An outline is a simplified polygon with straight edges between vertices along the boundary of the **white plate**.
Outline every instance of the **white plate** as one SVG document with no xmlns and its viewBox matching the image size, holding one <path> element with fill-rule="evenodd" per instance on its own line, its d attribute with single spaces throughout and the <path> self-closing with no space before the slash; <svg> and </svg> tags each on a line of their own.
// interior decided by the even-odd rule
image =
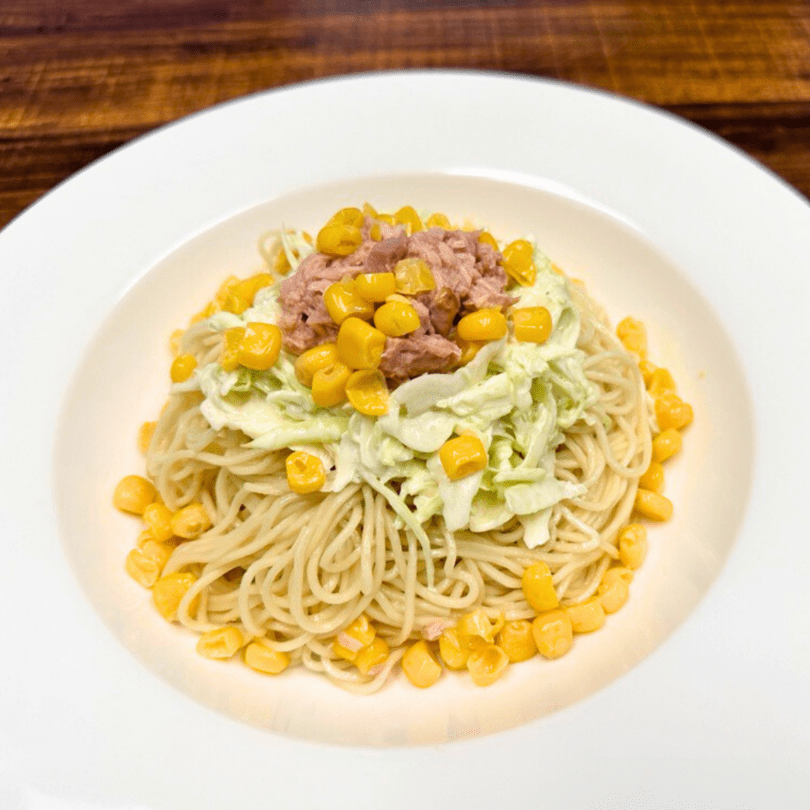
<svg viewBox="0 0 810 810">
<path fill-rule="evenodd" d="M 211 806 L 402 806 L 713 807 L 797 806 L 810 754 L 807 633 L 810 561 L 801 505 L 806 486 L 807 317 L 810 209 L 802 198 L 757 165 L 703 132 L 642 106 L 561 84 L 474 74 L 409 73 L 330 81 L 259 95 L 194 116 L 117 151 L 51 193 L 0 234 L 0 262 L 5 294 L 6 384 L 2 398 L 4 563 L 0 577 L 4 657 L 0 678 L 0 806 L 197 808 Z M 478 216 L 498 231 L 534 231 L 558 262 L 585 279 L 615 317 L 632 311 L 652 323 L 653 354 L 671 364 L 698 414 L 672 478 L 678 517 L 651 537 L 654 546 L 628 607 L 556 668 L 522 664 L 492 690 L 472 690 L 451 679 L 422 694 L 396 687 L 360 703 L 305 675 L 271 680 L 195 659 L 184 633 L 156 622 L 119 566 L 135 527 L 109 509 L 109 485 L 136 465 L 132 431 L 162 399 L 166 361 L 162 341 L 228 272 L 252 270 L 254 238 L 281 219 L 312 227 L 331 207 L 362 194 L 387 205 L 399 200 Z M 390 745 L 336 747 L 336 740 Z"/>
</svg>

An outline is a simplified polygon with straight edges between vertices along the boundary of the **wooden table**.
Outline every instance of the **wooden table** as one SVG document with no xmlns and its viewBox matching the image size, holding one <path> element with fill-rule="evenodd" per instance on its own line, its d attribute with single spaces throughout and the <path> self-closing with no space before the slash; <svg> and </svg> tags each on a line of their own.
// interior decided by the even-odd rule
<svg viewBox="0 0 810 810">
<path fill-rule="evenodd" d="M 448 0 L 276 0 L 2 0 L 0 7 L 0 227 L 60 181 L 113 148 L 150 129 L 216 103 L 256 91 L 324 76 L 364 71 L 422 67 L 481 68 L 557 78 L 607 90 L 663 107 L 714 131 L 770 167 L 806 195 L 810 194 L 810 4 L 796 0 L 672 0 L 589 0 Z"/>
</svg>

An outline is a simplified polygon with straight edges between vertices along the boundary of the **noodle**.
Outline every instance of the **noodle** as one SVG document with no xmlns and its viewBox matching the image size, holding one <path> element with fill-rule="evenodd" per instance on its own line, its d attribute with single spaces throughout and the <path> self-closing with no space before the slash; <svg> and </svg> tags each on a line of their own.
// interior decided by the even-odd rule
<svg viewBox="0 0 810 810">
<path fill-rule="evenodd" d="M 162 573 L 189 571 L 198 578 L 179 603 L 178 621 L 198 633 L 229 625 L 238 627 L 245 638 L 265 638 L 292 660 L 355 692 L 370 693 L 382 686 L 404 653 L 402 645 L 437 623 L 479 606 L 493 619 L 503 612 L 507 620 L 532 619 L 535 614 L 521 591 L 521 572 L 537 560 L 547 563 L 562 605 L 578 603 L 594 594 L 607 567 L 619 556 L 617 535 L 630 519 L 640 475 L 650 466 L 651 424 L 644 383 L 636 360 L 610 330 L 602 310 L 574 283 L 570 290 L 582 321 L 577 347 L 585 353 L 584 373 L 599 393 L 592 405 L 568 428 L 556 453 L 555 477 L 584 485 L 585 494 L 552 506 L 547 544 L 530 550 L 522 542 L 524 526 L 516 519 L 486 533 L 449 532 L 438 518 L 418 527 L 396 521 L 382 484 L 372 479 L 336 492 L 301 495 L 290 492 L 284 475 L 285 452 L 244 448 L 245 434 L 226 428 L 215 432 L 200 411 L 200 393 L 175 393 L 159 419 L 147 456 L 147 471 L 167 507 L 173 511 L 195 501 L 203 504 L 214 524 L 201 538 L 181 543 L 173 551 Z M 393 649 L 386 662 L 365 675 L 333 651 L 331 641 L 362 612 Z M 215 360 L 220 337 L 193 326 L 184 336 L 184 346 L 202 365 Z M 190 609 L 199 594 L 199 608 Z"/>
</svg>

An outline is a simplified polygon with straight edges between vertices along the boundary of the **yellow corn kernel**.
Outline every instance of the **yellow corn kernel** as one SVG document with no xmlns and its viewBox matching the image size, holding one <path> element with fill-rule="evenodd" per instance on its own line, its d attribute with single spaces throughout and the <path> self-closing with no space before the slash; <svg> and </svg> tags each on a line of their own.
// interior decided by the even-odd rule
<svg viewBox="0 0 810 810">
<path fill-rule="evenodd" d="M 456 340 L 457 345 L 461 348 L 461 355 L 458 361 L 458 366 L 463 366 L 469 363 L 486 343 L 485 341 L 467 341 L 457 337 Z"/>
<path fill-rule="evenodd" d="M 552 262 L 551 267 L 552 271 L 561 276 L 565 276 L 565 274 L 561 268 L 559 266 Z"/>
<path fill-rule="evenodd" d="M 114 490 L 113 503 L 118 509 L 138 515 L 142 515 L 147 506 L 155 500 L 156 490 L 153 484 L 142 476 L 128 475 L 121 479 Z"/>
<path fill-rule="evenodd" d="M 497 644 L 506 654 L 510 662 L 516 663 L 527 660 L 535 655 L 537 648 L 533 633 L 531 622 L 525 620 L 507 621 L 497 637 Z"/>
<path fill-rule="evenodd" d="M 240 344 L 245 332 L 245 327 L 234 327 L 225 330 L 222 336 L 222 342 L 219 357 L 219 362 L 224 371 L 233 371 L 239 366 L 238 353 Z"/>
<path fill-rule="evenodd" d="M 628 316 L 617 325 L 616 333 L 620 340 L 627 350 L 639 356 L 640 358 L 645 359 L 647 352 L 647 343 L 646 328 L 642 322 Z"/>
<path fill-rule="evenodd" d="M 566 610 L 571 620 L 573 632 L 578 633 L 583 633 L 592 632 L 599 629 L 604 625 L 605 619 L 605 612 L 598 597 L 593 597 L 580 604 L 568 606 Z"/>
<path fill-rule="evenodd" d="M 193 586 L 197 579 L 191 572 L 175 572 L 164 576 L 157 580 L 152 589 L 153 601 L 158 610 L 167 621 L 174 621 L 177 617 L 177 611 L 181 601 L 189 589 Z M 189 610 L 189 614 L 195 614 L 199 601 L 199 594 L 192 601 Z"/>
<path fill-rule="evenodd" d="M 619 558 L 623 566 L 629 569 L 634 570 L 640 567 L 647 553 L 647 529 L 640 523 L 631 523 L 620 531 L 618 538 L 619 552 Z"/>
<path fill-rule="evenodd" d="M 291 265 L 284 249 L 281 246 L 276 254 L 272 268 L 275 273 L 280 276 L 286 276 L 291 269 Z"/>
<path fill-rule="evenodd" d="M 370 670 L 374 667 L 384 663 L 387 659 L 390 651 L 389 646 L 385 640 L 381 638 L 375 638 L 371 643 L 358 652 L 354 662 L 359 671 L 364 675 L 368 675 Z"/>
<path fill-rule="evenodd" d="M 526 240 L 520 239 L 512 242 L 504 248 L 502 265 L 508 277 L 522 286 L 532 286 L 536 278 L 537 269 L 533 260 L 534 250 L 531 244 Z"/>
<path fill-rule="evenodd" d="M 385 303 L 377 309 L 374 315 L 374 324 L 384 335 L 392 337 L 399 337 L 410 333 L 419 328 L 421 321 L 415 308 L 409 304 L 399 301 L 393 300 Z"/>
<path fill-rule="evenodd" d="M 160 575 L 160 565 L 154 560 L 138 549 L 132 549 L 128 554 L 125 561 L 125 569 L 130 576 L 141 585 L 146 588 L 151 588 L 157 581 Z"/>
<path fill-rule="evenodd" d="M 422 259 L 412 257 L 400 260 L 394 267 L 397 292 L 407 295 L 416 295 L 420 293 L 430 291 L 436 288 L 436 281 L 430 268 Z"/>
<path fill-rule="evenodd" d="M 243 635 L 237 627 L 231 626 L 226 626 L 201 634 L 195 649 L 199 654 L 210 659 L 229 659 L 241 648 L 244 642 Z"/>
<path fill-rule="evenodd" d="M 565 654 L 571 648 L 573 633 L 571 618 L 565 610 L 559 609 L 542 613 L 533 620 L 532 627 L 536 645 L 539 653 L 548 659 L 555 659 Z"/>
<path fill-rule="evenodd" d="M 170 557 L 172 552 L 175 548 L 175 544 L 170 542 L 156 542 L 151 536 L 141 544 L 139 544 L 139 549 L 143 555 L 157 563 L 161 571 Z"/>
<path fill-rule="evenodd" d="M 487 452 L 482 442 L 477 436 L 463 435 L 446 441 L 439 450 L 440 460 L 446 474 L 452 480 L 457 480 L 485 469 L 488 462 Z"/>
<path fill-rule="evenodd" d="M 629 586 L 633 579 L 633 572 L 626 567 L 614 567 L 607 570 L 601 579 L 598 589 L 598 597 L 605 612 L 609 614 L 616 612 L 626 603 L 629 595 Z"/>
<path fill-rule="evenodd" d="M 652 456 L 655 461 L 660 462 L 664 462 L 672 456 L 680 451 L 682 447 L 682 438 L 677 430 L 671 428 L 661 432 L 653 439 L 652 446 Z"/>
<path fill-rule="evenodd" d="M 639 481 L 639 486 L 643 488 L 660 494 L 663 490 L 664 486 L 664 472 L 661 463 L 653 460 L 645 473 L 640 476 Z"/>
<path fill-rule="evenodd" d="M 394 217 L 392 214 L 382 213 L 377 213 L 376 219 L 381 222 L 385 223 L 391 226 L 393 226 L 397 224 L 394 219 Z"/>
<path fill-rule="evenodd" d="M 342 632 L 353 639 L 358 642 L 364 647 L 370 645 L 376 636 L 376 630 L 365 614 L 361 614 L 348 625 Z"/>
<path fill-rule="evenodd" d="M 278 675 L 290 665 L 290 657 L 284 652 L 273 649 L 261 640 L 252 642 L 245 648 L 244 657 L 245 663 L 254 670 L 264 674 Z"/>
<path fill-rule="evenodd" d="M 361 318 L 365 320 L 370 320 L 374 313 L 373 303 L 359 296 L 356 289 L 354 280 L 348 278 L 331 285 L 324 291 L 324 304 L 332 320 L 339 325 L 351 317 Z"/>
<path fill-rule="evenodd" d="M 634 508 L 636 512 L 642 516 L 655 521 L 666 521 L 671 518 L 673 511 L 673 505 L 665 496 L 643 489 L 638 489 L 635 496 Z"/>
<path fill-rule="evenodd" d="M 439 227 L 447 230 L 451 230 L 451 224 L 448 217 L 442 213 L 438 212 L 431 215 L 426 222 L 426 228 Z"/>
<path fill-rule="evenodd" d="M 334 364 L 338 359 L 337 347 L 335 343 L 324 343 L 306 350 L 296 359 L 294 368 L 296 377 L 301 384 L 307 387 L 312 387 L 314 373 Z"/>
<path fill-rule="evenodd" d="M 550 610 L 558 606 L 559 602 L 555 591 L 549 567 L 544 561 L 537 561 L 523 571 L 521 584 L 524 596 L 531 607 L 539 613 Z"/>
<path fill-rule="evenodd" d="M 482 231 L 479 235 L 478 240 L 479 243 L 487 244 L 491 246 L 494 250 L 498 251 L 499 249 L 498 244 L 495 238 L 490 233 L 486 231 Z"/>
<path fill-rule="evenodd" d="M 147 528 L 139 533 L 136 544 L 139 549 L 143 549 L 146 543 L 154 540 L 151 533 Z"/>
<path fill-rule="evenodd" d="M 339 210 L 329 219 L 328 224 L 333 225 L 345 225 L 360 228 L 364 221 L 364 213 L 359 208 L 353 207 L 347 207 Z"/>
<path fill-rule="evenodd" d="M 169 345 L 171 353 L 176 356 L 179 352 L 182 338 L 186 330 L 176 329 L 170 334 Z"/>
<path fill-rule="evenodd" d="M 337 657 L 345 660 L 354 663 L 357 657 L 359 651 L 345 646 L 335 639 L 331 646 L 332 651 Z"/>
<path fill-rule="evenodd" d="M 505 651 L 494 644 L 490 644 L 478 650 L 473 651 L 467 661 L 466 665 L 473 681 L 478 686 L 488 686 L 498 680 L 505 672 L 509 664 L 509 659 Z"/>
<path fill-rule="evenodd" d="M 384 333 L 359 318 L 347 318 L 340 327 L 337 339 L 337 348 L 340 361 L 353 369 L 374 369 L 378 367 L 386 344 L 386 337 Z"/>
<path fill-rule="evenodd" d="M 440 676 L 442 670 L 432 651 L 423 639 L 413 644 L 404 654 L 401 664 L 402 670 L 411 683 L 420 688 L 426 688 L 434 684 Z"/>
<path fill-rule="evenodd" d="M 483 610 L 479 608 L 463 615 L 459 618 L 455 630 L 456 637 L 462 646 L 469 650 L 476 649 L 485 644 L 494 644 L 495 637 L 504 624 L 500 616 L 494 624 Z"/>
<path fill-rule="evenodd" d="M 197 366 L 196 358 L 190 354 L 182 354 L 175 358 L 172 363 L 170 369 L 170 377 L 173 382 L 177 383 L 186 381 L 190 377 Z"/>
<path fill-rule="evenodd" d="M 319 369 L 313 374 L 311 390 L 312 400 L 320 407 L 331 407 L 342 403 L 346 398 L 346 385 L 352 373 L 352 369 L 338 360 L 330 365 Z"/>
<path fill-rule="evenodd" d="M 508 330 L 506 317 L 499 309 L 491 308 L 484 308 L 473 312 L 461 318 L 457 326 L 457 336 L 468 341 L 490 341 L 499 339 L 505 336 Z"/>
<path fill-rule="evenodd" d="M 657 369 L 657 367 L 647 359 L 640 359 L 638 364 L 646 387 L 649 386 L 653 375 Z"/>
<path fill-rule="evenodd" d="M 514 327 L 514 335 L 516 340 L 525 342 L 544 343 L 551 334 L 553 326 L 551 316 L 548 310 L 543 306 L 519 308 L 512 312 L 512 319 Z"/>
<path fill-rule="evenodd" d="M 383 272 L 379 273 L 372 273 L 360 274 L 354 280 L 356 294 L 367 301 L 376 302 L 384 302 L 388 296 L 396 293 L 396 279 L 393 272 Z"/>
<path fill-rule="evenodd" d="M 223 281 L 214 297 L 213 301 L 216 306 L 222 308 L 228 296 L 239 282 L 238 277 L 231 275 Z"/>
<path fill-rule="evenodd" d="M 468 659 L 470 655 L 471 649 L 463 644 L 459 638 L 455 628 L 448 628 L 442 634 L 439 639 L 439 652 L 447 667 L 454 670 L 459 670 L 465 668 Z"/>
<path fill-rule="evenodd" d="M 266 370 L 274 365 L 280 354 L 282 339 L 281 331 L 276 325 L 260 322 L 251 322 L 247 325 L 237 350 L 237 362 L 246 368 L 256 370 Z"/>
<path fill-rule="evenodd" d="M 665 368 L 656 368 L 650 376 L 650 380 L 647 384 L 647 388 L 650 394 L 654 399 L 664 392 L 676 392 L 676 385 L 674 379 L 669 371 Z"/>
<path fill-rule="evenodd" d="M 226 297 L 222 305 L 224 311 L 239 315 L 243 314 L 250 306 L 250 302 L 244 297 L 235 291 L 231 291 Z"/>
<path fill-rule="evenodd" d="M 238 282 L 233 288 L 233 292 L 247 302 L 249 306 L 253 306 L 256 293 L 263 288 L 269 286 L 273 283 L 274 279 L 272 275 L 268 273 L 259 273 Z"/>
<path fill-rule="evenodd" d="M 362 208 L 362 213 L 366 216 L 373 218 L 378 218 L 378 213 L 374 207 L 368 202 L 364 202 Z"/>
<path fill-rule="evenodd" d="M 208 318 L 216 312 L 217 312 L 217 306 L 213 301 L 208 303 L 205 307 L 190 318 L 190 323 L 195 324 Z"/>
<path fill-rule="evenodd" d="M 382 231 L 380 227 L 379 223 L 374 223 L 369 230 L 369 234 L 371 238 L 375 241 L 382 241 Z"/>
<path fill-rule="evenodd" d="M 326 477 L 323 463 L 320 458 L 302 451 L 295 451 L 286 458 L 285 463 L 287 480 L 291 490 L 299 494 L 308 494 L 320 490 L 325 482 Z"/>
<path fill-rule="evenodd" d="M 346 383 L 346 395 L 351 405 L 360 413 L 371 416 L 381 416 L 388 412 L 389 391 L 384 375 L 377 369 L 365 369 L 353 372 Z"/>
<path fill-rule="evenodd" d="M 197 502 L 193 502 L 179 510 L 173 515 L 171 522 L 171 528 L 174 535 L 186 539 L 193 539 L 198 537 L 208 529 L 213 524 L 202 504 Z"/>
<path fill-rule="evenodd" d="M 404 206 L 394 213 L 394 217 L 395 223 L 405 225 L 409 235 L 423 230 L 423 224 L 415 209 L 411 206 Z"/>
<path fill-rule="evenodd" d="M 347 256 L 354 252 L 362 242 L 362 235 L 359 227 L 348 225 L 328 224 L 319 231 L 316 241 L 317 251 L 329 256 Z"/>
<path fill-rule="evenodd" d="M 138 446 L 141 452 L 145 454 L 147 452 L 153 436 L 157 423 L 153 421 L 146 421 L 140 426 L 138 434 Z"/>
<path fill-rule="evenodd" d="M 660 431 L 671 429 L 679 430 L 690 424 L 693 419 L 693 408 L 673 392 L 669 391 L 660 395 L 655 399 L 654 408 Z"/>
<path fill-rule="evenodd" d="M 145 508 L 142 517 L 148 528 L 153 539 L 157 542 L 166 542 L 174 536 L 171 524 L 173 515 L 171 511 L 164 504 L 158 503 L 152 503 Z"/>
</svg>

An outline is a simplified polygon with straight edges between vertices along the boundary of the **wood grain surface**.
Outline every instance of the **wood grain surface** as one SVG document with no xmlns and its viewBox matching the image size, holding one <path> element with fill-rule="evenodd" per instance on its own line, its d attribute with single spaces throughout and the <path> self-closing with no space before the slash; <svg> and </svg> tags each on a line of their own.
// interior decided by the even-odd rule
<svg viewBox="0 0 810 810">
<path fill-rule="evenodd" d="M 364 71 L 432 67 L 477 68 L 555 78 L 603 89 L 665 108 L 710 129 L 764 163 L 806 195 L 810 195 L 810 3 L 740 0 L 727 2 L 555 0 L 544 2 L 393 0 L 379 3 L 341 0 L 0 0 L 0 227 L 64 178 L 117 146 L 150 129 L 216 103 L 256 91 L 320 77 Z"/>
</svg>

